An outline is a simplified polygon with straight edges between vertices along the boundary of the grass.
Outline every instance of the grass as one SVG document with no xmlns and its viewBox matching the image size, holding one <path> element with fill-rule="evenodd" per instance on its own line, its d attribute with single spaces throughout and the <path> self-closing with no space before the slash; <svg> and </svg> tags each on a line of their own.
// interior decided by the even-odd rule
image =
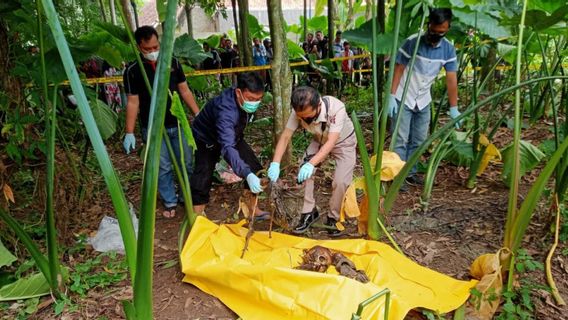
<svg viewBox="0 0 568 320">
<path fill-rule="evenodd" d="M 103 289 L 125 280 L 128 272 L 125 260 L 114 252 L 104 253 L 88 259 L 73 266 L 70 276 L 71 283 L 69 287 L 70 291 L 76 293 L 81 297 L 85 297 L 91 289 Z"/>
</svg>

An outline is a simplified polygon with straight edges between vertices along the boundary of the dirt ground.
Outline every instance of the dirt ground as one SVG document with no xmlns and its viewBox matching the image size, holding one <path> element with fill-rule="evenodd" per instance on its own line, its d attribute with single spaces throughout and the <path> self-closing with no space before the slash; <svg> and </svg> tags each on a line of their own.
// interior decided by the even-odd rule
<svg viewBox="0 0 568 320">
<path fill-rule="evenodd" d="M 400 193 L 393 209 L 387 220 L 396 241 L 410 258 L 420 264 L 458 279 L 469 280 L 469 267 L 475 258 L 483 254 L 496 252 L 501 245 L 508 200 L 508 190 L 500 180 L 498 167 L 492 166 L 480 177 L 476 188 L 470 191 L 464 185 L 468 173 L 466 169 L 444 164 L 438 171 L 428 212 L 422 211 L 419 199 L 421 188 L 411 186 L 408 192 Z M 163 218 L 158 213 L 156 225 L 154 288 L 154 314 L 156 319 L 237 319 L 238 316 L 217 299 L 182 281 L 183 276 L 177 263 L 172 266 L 169 262 L 177 259 L 178 230 L 182 220 L 182 213 L 180 209 L 174 219 Z M 64 314 L 63 319 L 96 318 L 118 319 L 124 317 L 120 300 L 132 296 L 127 280 L 109 290 L 93 290 L 81 304 L 79 312 Z M 525 238 L 525 247 L 535 260 L 543 262 L 551 244 L 550 219 L 547 204 L 542 203 L 538 208 Z M 220 223 L 236 221 L 234 215 L 237 210 L 241 186 L 237 183 L 232 185 L 214 185 L 211 202 L 206 211 L 211 220 Z M 551 296 L 546 290 L 538 289 L 535 293 L 535 318 L 540 319 L 568 319 L 568 307 L 560 308 L 555 305 Z M 562 297 L 568 301 L 568 256 L 559 254 L 568 247 L 565 242 L 559 246 L 553 259 L 553 273 Z M 110 148 L 114 164 L 121 177 L 142 170 L 142 164 L 138 156 L 124 155 L 118 142 Z M 331 187 L 331 180 L 325 169 L 317 171 L 317 205 L 325 212 Z M 140 175 L 130 178 L 125 186 L 128 199 L 138 208 L 140 196 Z M 107 196 L 101 196 L 96 208 L 99 217 L 90 216 L 93 222 L 91 231 L 96 230 L 101 213 L 113 213 L 112 205 Z M 537 143 L 548 137 L 543 128 L 535 127 L 524 131 L 523 138 Z M 536 172 L 522 178 L 520 192 L 524 195 L 536 177 Z M 501 147 L 510 141 L 509 132 L 504 129 L 496 135 L 496 144 Z M 543 270 L 529 273 L 529 278 L 536 284 L 546 285 Z M 252 142 L 266 139 L 262 130 L 251 133 L 247 140 Z M 36 316 L 41 319 L 54 317 L 52 308 L 46 308 Z M 308 236 L 320 238 L 327 238 L 325 231 L 314 229 Z M 260 153 L 262 144 L 253 144 L 253 148 Z M 354 231 L 342 237 L 359 237 Z M 362 170 L 358 166 L 356 173 L 361 176 Z M 357 230 L 353 225 L 348 230 Z M 269 159 L 263 159 L 266 166 Z"/>
</svg>

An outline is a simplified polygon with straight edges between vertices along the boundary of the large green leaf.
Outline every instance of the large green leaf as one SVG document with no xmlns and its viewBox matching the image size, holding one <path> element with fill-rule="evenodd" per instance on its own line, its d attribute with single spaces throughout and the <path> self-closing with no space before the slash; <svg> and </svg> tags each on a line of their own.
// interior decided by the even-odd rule
<svg viewBox="0 0 568 320">
<path fill-rule="evenodd" d="M 263 25 L 261 25 L 256 17 L 250 14 L 247 17 L 248 27 L 249 25 L 249 31 L 251 38 L 258 38 L 262 40 L 263 39 L 269 35 L 269 34 L 270 33 L 265 30 Z"/>
<path fill-rule="evenodd" d="M 204 52 L 201 45 L 196 40 L 192 38 L 187 34 L 183 34 L 183 35 L 175 39 L 174 46 L 174 56 L 187 59 L 193 64 L 196 65 L 200 63 L 210 56 Z"/>
<path fill-rule="evenodd" d="M 456 140 L 451 140 L 451 146 L 449 151 L 445 157 L 445 161 L 446 160 L 453 164 L 457 166 L 462 166 L 469 167 L 474 157 L 472 147 L 472 143 L 464 141 Z"/>
<path fill-rule="evenodd" d="M 127 31 L 122 26 L 118 26 L 111 23 L 103 22 L 97 21 L 99 22 L 95 22 L 95 27 L 106 32 L 116 38 L 122 41 L 125 45 L 129 45 L 129 40 Z"/>
<path fill-rule="evenodd" d="M 287 30 L 286 28 L 287 33 L 292 33 L 298 35 L 304 34 L 303 33 L 303 28 L 301 25 L 297 24 L 294 24 L 287 26 Z"/>
<path fill-rule="evenodd" d="M 540 161 L 547 156 L 539 149 L 528 141 L 520 140 L 520 147 L 519 151 L 520 155 L 520 177 L 522 177 L 526 172 L 531 170 L 537 166 Z M 502 152 L 503 162 L 503 168 L 502 177 L 505 183 L 509 186 L 511 186 L 510 178 L 513 165 L 513 150 L 512 145 L 508 145 Z"/>
<path fill-rule="evenodd" d="M 18 259 L 5 247 L 0 238 L 0 267 L 12 265 L 11 264 Z"/>
<path fill-rule="evenodd" d="M 355 29 L 343 32 L 343 37 L 351 42 L 352 44 L 364 47 L 369 51 L 372 47 L 372 21 L 368 20 L 359 27 Z M 376 36 L 376 40 L 378 44 L 378 49 L 377 54 L 389 54 L 394 40 L 394 37 L 392 33 L 378 33 Z"/>
<path fill-rule="evenodd" d="M 324 10 L 327 6 L 327 0 L 316 0 L 315 9 L 315 16 L 320 16 L 322 15 Z"/>
<path fill-rule="evenodd" d="M 170 111 L 178 120 L 183 130 L 184 135 L 188 144 L 188 145 L 192 147 L 193 153 L 197 148 L 196 143 L 192 133 L 186 113 L 184 108 L 177 92 L 174 91 Z M 185 156 L 190 156 L 189 154 Z"/>
<path fill-rule="evenodd" d="M 193 77 L 188 77 L 187 80 L 189 87 L 193 90 L 197 92 L 203 92 L 207 90 L 210 86 L 208 77 L 209 78 L 211 76 L 191 76 Z"/>
<path fill-rule="evenodd" d="M 112 66 L 116 68 L 121 66 L 123 61 L 125 61 L 118 50 L 110 46 L 101 46 L 97 52 L 97 55 L 107 62 Z"/>
<path fill-rule="evenodd" d="M 511 36 L 511 32 L 506 28 L 500 25 L 498 20 L 483 12 L 466 10 L 454 10 L 453 13 L 456 18 L 461 22 L 469 26 L 476 26 L 483 33 L 494 39 L 506 38 Z"/>
<path fill-rule="evenodd" d="M 308 26 L 308 30 L 311 32 L 321 31 L 324 33 L 322 34 L 327 34 L 328 22 L 327 16 L 315 16 L 307 21 Z"/>
<path fill-rule="evenodd" d="M 562 6 L 566 4 L 566 2 L 565 1 L 557 0 L 532 0 L 527 3 L 527 10 L 541 10 L 550 13 L 554 12 Z"/>
<path fill-rule="evenodd" d="M 288 52 L 290 60 L 291 59 L 295 59 L 300 58 L 304 56 L 304 50 L 297 44 L 291 40 L 289 39 L 287 39 Z"/>
<path fill-rule="evenodd" d="M 334 62 L 329 59 L 323 59 L 320 64 L 315 64 L 315 55 L 311 54 L 308 57 L 310 63 L 310 67 L 316 70 L 324 77 L 328 79 L 342 79 L 342 73 L 334 66 Z"/>
<path fill-rule="evenodd" d="M 97 126 L 100 132 L 102 139 L 105 140 L 112 136 L 116 131 L 116 129 L 118 118 L 117 114 L 105 103 L 97 99 L 90 102 L 92 112 Z"/>
<path fill-rule="evenodd" d="M 155 0 L 156 2 L 156 8 L 159 18 L 159 20 L 161 23 L 165 21 L 166 11 L 167 9 L 166 4 L 167 6 L 167 0 Z"/>
<path fill-rule="evenodd" d="M 19 300 L 42 296 L 50 293 L 50 287 L 47 281 L 42 273 L 37 273 L 28 277 L 20 279 L 14 282 L 4 286 L 0 290 L 0 301 L 6 301 Z"/>
<path fill-rule="evenodd" d="M 515 46 L 508 44 L 502 43 L 498 43 L 497 46 L 497 50 L 500 57 L 503 57 L 504 60 L 511 64 L 513 64 L 516 57 L 516 52 L 514 51 L 515 47 Z"/>
<path fill-rule="evenodd" d="M 217 34 L 213 34 L 203 40 L 199 39 L 204 43 L 206 43 L 212 48 L 218 48 L 220 45 L 221 35 Z M 175 47 L 174 48 L 175 50 Z"/>
<path fill-rule="evenodd" d="M 568 4 L 559 8 L 551 14 L 547 14 L 546 12 L 538 10 L 531 10 L 526 13 L 526 25 L 532 28 L 537 31 L 542 31 L 555 25 L 558 23 L 562 22 L 561 28 L 566 28 L 566 17 L 568 14 Z"/>
<path fill-rule="evenodd" d="M 9 13 L 16 10 L 20 9 L 22 6 L 22 5 L 19 1 L 13 0 L 4 0 L 0 2 L 0 14 L 4 14 Z"/>
</svg>

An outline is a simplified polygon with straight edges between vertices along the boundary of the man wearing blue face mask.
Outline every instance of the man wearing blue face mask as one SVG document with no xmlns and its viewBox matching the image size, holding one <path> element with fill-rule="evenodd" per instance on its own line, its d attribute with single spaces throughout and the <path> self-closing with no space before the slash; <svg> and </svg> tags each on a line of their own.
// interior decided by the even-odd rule
<svg viewBox="0 0 568 320">
<path fill-rule="evenodd" d="M 138 62 L 132 62 L 126 69 L 124 73 L 124 86 L 127 97 L 125 136 L 123 143 L 126 154 L 135 149 L 136 139 L 134 133 L 137 118 L 140 113 L 140 126 L 143 140 L 147 140 L 151 97 Z M 178 198 L 176 190 L 172 164 L 165 140 L 162 140 L 158 185 L 158 190 L 164 207 L 163 216 L 170 219 L 175 216 L 177 203 L 184 201 Z M 152 26 L 142 26 L 136 30 L 134 36 L 141 54 L 143 67 L 148 78 L 150 85 L 153 85 L 159 53 L 160 45 L 157 31 Z M 168 98 L 164 123 L 165 129 L 179 163 L 181 159 L 180 153 L 183 148 L 186 171 L 191 174 L 192 169 L 192 153 L 182 133 L 178 131 L 178 122 L 176 117 L 170 113 L 171 100 Z M 177 59 L 172 58 L 169 88 L 171 92 L 177 91 L 182 99 L 195 115 L 199 112 L 199 108 L 188 85 L 180 63 Z M 179 134 L 182 138 L 182 145 L 180 149 Z"/>
<path fill-rule="evenodd" d="M 246 186 L 254 193 L 259 193 L 263 190 L 259 179 L 256 174 L 262 167 L 254 152 L 244 139 L 244 131 L 252 113 L 256 111 L 260 105 L 264 92 L 264 85 L 260 76 L 256 72 L 240 73 L 237 77 L 237 87 L 224 90 L 221 94 L 208 102 L 193 122 L 192 127 L 197 146 L 194 171 L 191 180 L 191 189 L 194 211 L 199 214 L 203 214 L 206 205 L 209 201 L 209 196 L 215 165 L 222 156 L 238 176 L 246 180 Z M 256 207 L 255 215 L 266 217 L 268 213 L 262 212 Z"/>
</svg>

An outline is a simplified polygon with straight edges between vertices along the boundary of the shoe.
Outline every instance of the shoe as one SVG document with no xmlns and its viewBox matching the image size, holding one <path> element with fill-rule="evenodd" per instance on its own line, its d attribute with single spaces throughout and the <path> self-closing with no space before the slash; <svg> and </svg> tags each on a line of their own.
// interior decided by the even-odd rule
<svg viewBox="0 0 568 320">
<path fill-rule="evenodd" d="M 404 181 L 402 185 L 399 189 L 399 192 L 403 192 L 404 193 L 408 192 L 408 184 L 405 182 Z"/>
<path fill-rule="evenodd" d="M 405 180 L 406 183 L 412 186 L 420 186 L 424 185 L 424 179 L 417 175 L 410 175 L 412 176 L 408 176 Z"/>
<path fill-rule="evenodd" d="M 338 230 L 336 227 L 337 220 L 336 220 L 333 218 L 328 217 L 326 222 L 325 225 L 331 227 L 333 227 L 333 229 L 327 229 L 328 236 L 332 237 L 336 237 L 342 235 L 342 231 Z"/>
<path fill-rule="evenodd" d="M 292 233 L 296 234 L 300 234 L 305 233 L 310 226 L 319 218 L 319 214 L 318 210 L 315 208 L 310 212 L 306 213 L 302 213 L 299 224 L 295 227 L 292 229 Z"/>
<path fill-rule="evenodd" d="M 262 212 L 256 213 L 254 219 L 255 217 L 255 222 L 270 220 L 270 216 L 271 216 L 270 212 L 264 211 L 260 211 Z"/>
</svg>

